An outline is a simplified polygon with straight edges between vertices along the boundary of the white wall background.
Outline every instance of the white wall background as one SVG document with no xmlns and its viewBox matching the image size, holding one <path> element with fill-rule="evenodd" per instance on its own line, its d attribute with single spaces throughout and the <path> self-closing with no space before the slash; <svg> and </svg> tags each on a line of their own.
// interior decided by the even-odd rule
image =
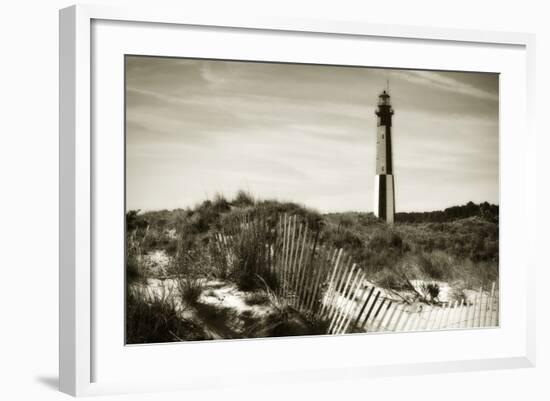
<svg viewBox="0 0 550 401">
<path fill-rule="evenodd" d="M 72 1 L 54 0 L 2 1 L 0 28 L 0 170 L 1 177 L 0 214 L 0 399 L 50 400 L 67 398 L 57 392 L 58 280 L 57 268 L 58 250 L 58 9 L 70 5 Z M 172 2 L 184 7 L 223 13 L 289 16 L 446 27 L 532 32 L 537 34 L 537 70 L 538 194 L 538 269 L 537 273 L 538 291 L 538 367 L 533 369 L 375 379 L 356 382 L 314 384 L 286 387 L 255 388 L 196 394 L 160 394 L 121 396 L 120 399 L 143 400 L 172 399 L 204 400 L 259 399 L 265 400 L 296 399 L 405 399 L 409 400 L 520 399 L 537 400 L 548 399 L 550 392 L 547 382 L 550 375 L 549 327 L 548 298 L 545 292 L 550 278 L 546 248 L 548 244 L 550 163 L 545 153 L 550 149 L 547 109 L 550 105 L 550 32 L 545 2 L 528 0 L 509 2 L 490 0 L 431 1 L 425 0 L 352 1 L 344 0 L 322 2 L 318 0 L 220 1 L 166 1 L 157 0 L 153 3 L 159 7 Z M 133 2 L 124 0 L 100 1 L 96 3 L 124 4 Z"/>
</svg>

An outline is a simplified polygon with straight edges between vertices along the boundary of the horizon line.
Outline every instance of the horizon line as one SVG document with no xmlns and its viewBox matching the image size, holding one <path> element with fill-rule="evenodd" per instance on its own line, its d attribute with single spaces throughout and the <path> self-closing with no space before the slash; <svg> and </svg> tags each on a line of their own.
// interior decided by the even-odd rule
<svg viewBox="0 0 550 401">
<path fill-rule="evenodd" d="M 353 210 L 347 209 L 343 210 L 323 211 L 316 209 L 318 208 L 311 207 L 299 202 L 284 200 L 272 199 L 261 199 L 259 202 L 271 201 L 281 203 L 291 203 L 310 210 L 314 211 L 323 215 L 334 213 L 357 213 L 374 214 L 374 210 Z M 213 199 L 208 198 L 193 205 L 171 208 L 146 209 L 136 208 L 134 209 L 125 207 L 125 212 L 134 211 L 138 211 L 141 213 L 150 213 L 166 211 L 171 212 L 178 210 L 194 209 L 201 205 L 204 201 L 212 201 Z M 454 207 L 459 207 L 468 205 L 468 203 L 472 203 L 476 205 L 480 205 L 484 203 L 494 206 L 500 207 L 500 203 L 494 203 L 487 201 L 476 202 L 472 201 L 469 201 L 464 203 L 451 205 L 440 209 L 422 210 L 395 211 L 395 214 L 404 213 L 428 213 L 442 211 Z M 233 203 L 231 201 L 226 199 L 229 204 Z M 254 201 L 258 203 L 258 200 Z"/>
</svg>

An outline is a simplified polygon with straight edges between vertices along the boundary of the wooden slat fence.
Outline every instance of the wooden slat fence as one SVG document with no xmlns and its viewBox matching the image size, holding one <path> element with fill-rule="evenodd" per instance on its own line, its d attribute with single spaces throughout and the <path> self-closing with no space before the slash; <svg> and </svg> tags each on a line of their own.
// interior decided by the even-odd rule
<svg viewBox="0 0 550 401">
<path fill-rule="evenodd" d="M 498 292 L 494 282 L 489 292 L 481 287 L 473 299 L 449 302 L 441 305 L 409 304 L 388 297 L 385 291 L 368 282 L 364 273 L 342 249 L 332 249 L 320 244 L 318 231 L 311 230 L 306 223 L 299 222 L 297 216 L 282 214 L 277 221 L 244 215 L 229 225 L 224 225 L 225 230 L 217 233 L 215 237 L 217 248 L 222 259 L 221 263 L 234 269 L 243 268 L 236 265 L 236 257 L 241 247 L 252 246 L 259 247 L 254 255 L 263 263 L 251 263 L 255 266 L 266 266 L 270 273 L 276 277 L 279 284 L 275 293 L 288 301 L 293 307 L 302 312 L 328 321 L 328 334 L 342 334 L 352 332 L 420 331 L 453 328 L 491 327 L 499 325 Z M 248 242 L 242 239 L 248 236 Z M 250 274 L 259 274 L 257 270 Z"/>
</svg>

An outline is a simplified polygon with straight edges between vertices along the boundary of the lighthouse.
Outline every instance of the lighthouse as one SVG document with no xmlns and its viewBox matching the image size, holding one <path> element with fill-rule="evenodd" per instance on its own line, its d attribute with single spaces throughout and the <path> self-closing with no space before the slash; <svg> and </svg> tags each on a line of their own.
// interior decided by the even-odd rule
<svg viewBox="0 0 550 401">
<path fill-rule="evenodd" d="M 376 170 L 374 200 L 374 214 L 379 218 L 389 223 L 393 223 L 395 216 L 395 186 L 393 172 L 392 139 L 392 117 L 394 112 L 391 106 L 390 96 L 385 89 L 379 96 L 377 109 L 375 113 L 377 116 L 376 159 Z"/>
</svg>

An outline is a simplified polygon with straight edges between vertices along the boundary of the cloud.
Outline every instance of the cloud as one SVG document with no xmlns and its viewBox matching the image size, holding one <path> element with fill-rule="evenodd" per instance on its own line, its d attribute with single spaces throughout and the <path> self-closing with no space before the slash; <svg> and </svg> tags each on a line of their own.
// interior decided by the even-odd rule
<svg viewBox="0 0 550 401">
<path fill-rule="evenodd" d="M 494 102 L 498 102 L 499 99 L 498 94 L 492 93 L 469 84 L 465 83 L 453 78 L 448 74 L 442 75 L 444 74 L 432 71 L 393 71 L 391 74 L 398 75 L 404 79 L 420 86 L 423 86 L 434 89 L 438 89 L 452 93 L 464 95 Z"/>
</svg>

